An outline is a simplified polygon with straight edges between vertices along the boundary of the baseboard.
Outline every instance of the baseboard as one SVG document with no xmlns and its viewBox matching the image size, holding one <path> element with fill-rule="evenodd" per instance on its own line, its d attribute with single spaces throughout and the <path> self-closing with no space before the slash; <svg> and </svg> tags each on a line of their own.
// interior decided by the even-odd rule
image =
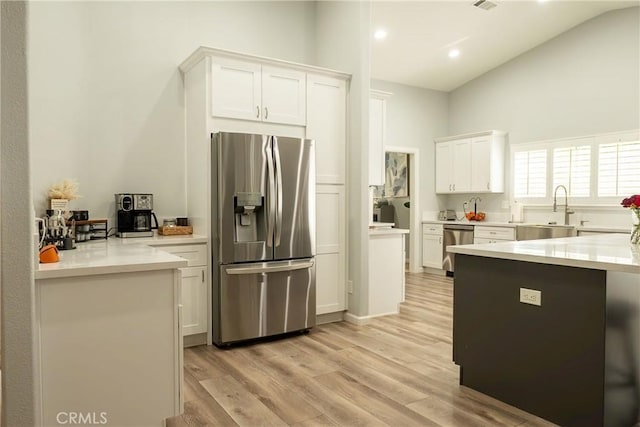
<svg viewBox="0 0 640 427">
<path fill-rule="evenodd" d="M 316 316 L 316 324 L 318 325 L 336 322 L 343 321 L 344 319 L 345 312 L 343 311 L 337 311 L 339 312 L 328 313 L 317 315 Z"/>
<path fill-rule="evenodd" d="M 429 267 L 423 267 L 423 272 L 425 273 L 443 276 L 446 276 L 446 271 L 442 269 L 438 269 Z"/>
<path fill-rule="evenodd" d="M 183 337 L 183 347 L 191 347 L 201 345 L 206 345 L 207 343 L 207 334 L 205 333 L 199 333 L 201 334 L 188 335 Z"/>
<path fill-rule="evenodd" d="M 358 325 L 365 325 L 369 323 L 371 319 L 379 317 L 398 314 L 398 312 L 394 312 L 384 313 L 374 315 L 366 316 L 357 316 L 351 313 L 346 312 L 345 315 L 345 321 Z"/>
</svg>

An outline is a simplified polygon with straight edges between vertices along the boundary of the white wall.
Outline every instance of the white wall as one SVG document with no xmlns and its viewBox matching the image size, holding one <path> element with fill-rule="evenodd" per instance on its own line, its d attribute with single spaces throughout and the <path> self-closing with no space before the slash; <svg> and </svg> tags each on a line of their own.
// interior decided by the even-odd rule
<svg viewBox="0 0 640 427">
<path fill-rule="evenodd" d="M 635 7 L 605 13 L 582 24 L 537 47 L 451 92 L 449 108 L 449 135 L 493 129 L 508 131 L 510 143 L 516 143 L 602 133 L 640 128 L 640 8 Z M 511 189 L 509 168 L 507 168 L 506 194 L 482 196 L 482 210 L 507 216 L 508 211 L 501 208 L 501 200 L 508 200 Z M 443 204 L 461 211 L 462 202 L 472 195 L 459 196 L 439 196 Z M 590 219 L 589 212 L 580 213 L 572 220 Z M 629 222 L 627 212 L 621 209 L 613 212 L 625 217 L 621 221 Z"/>
<path fill-rule="evenodd" d="M 29 7 L 29 106 L 32 149 L 32 181 L 37 214 L 42 214 L 47 202 L 46 191 L 50 185 L 67 177 L 79 181 L 82 199 L 72 202 L 72 209 L 89 209 L 92 218 L 115 217 L 114 192 L 152 192 L 155 196 L 155 209 L 159 217 L 185 216 L 185 181 L 183 81 L 177 66 L 200 45 L 215 47 L 310 64 L 315 60 L 315 6 L 313 2 L 259 2 L 216 1 L 212 2 L 30 2 Z"/>
<path fill-rule="evenodd" d="M 354 2 L 345 2 L 320 1 L 316 3 L 316 44 L 317 52 L 316 65 L 352 73 L 349 94 L 348 150 L 347 157 L 348 253 L 348 279 L 353 281 L 354 293 L 349 295 L 348 302 L 349 311 L 357 316 L 368 315 L 368 143 L 368 126 L 370 75 L 370 53 L 369 49 L 370 27 L 370 5 L 368 1 Z"/>
<path fill-rule="evenodd" d="M 435 195 L 435 175 L 434 138 L 447 135 L 449 122 L 448 111 L 448 93 L 420 88 L 379 80 L 371 80 L 371 88 L 393 93 L 387 101 L 387 135 L 386 144 L 391 146 L 416 148 L 420 149 L 420 205 L 417 212 L 420 216 L 423 212 L 436 212 L 441 208 Z"/>
<path fill-rule="evenodd" d="M 2 356 L 2 426 L 35 425 L 38 402 L 36 391 L 35 347 L 34 294 L 34 250 L 31 238 L 33 223 L 28 160 L 29 152 L 27 102 L 27 63 L 26 59 L 27 15 L 25 2 L 16 1 L 0 3 L 0 85 L 2 92 L 0 107 L 0 190 L 1 256 Z"/>
</svg>

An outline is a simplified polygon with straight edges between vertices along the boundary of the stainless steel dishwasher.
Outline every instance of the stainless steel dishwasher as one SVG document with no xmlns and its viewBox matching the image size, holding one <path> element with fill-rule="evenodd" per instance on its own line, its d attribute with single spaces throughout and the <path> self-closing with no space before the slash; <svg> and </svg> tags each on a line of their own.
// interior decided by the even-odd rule
<svg viewBox="0 0 640 427">
<path fill-rule="evenodd" d="M 473 235 L 474 225 L 452 224 L 445 224 L 443 227 L 443 268 L 447 273 L 447 275 L 452 276 L 454 271 L 454 265 L 455 263 L 454 254 L 447 251 L 447 246 L 467 244 L 473 244 L 474 237 Z"/>
</svg>

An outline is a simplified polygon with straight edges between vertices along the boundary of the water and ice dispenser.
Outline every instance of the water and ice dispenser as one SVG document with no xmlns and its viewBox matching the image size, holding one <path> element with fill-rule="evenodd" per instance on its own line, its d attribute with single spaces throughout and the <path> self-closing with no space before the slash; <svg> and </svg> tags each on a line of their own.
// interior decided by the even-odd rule
<svg viewBox="0 0 640 427">
<path fill-rule="evenodd" d="M 264 216 L 262 212 L 264 201 L 264 196 L 258 192 L 241 192 L 234 195 L 235 237 L 235 242 L 256 242 L 258 239 L 259 231 L 264 225 L 262 219 Z"/>
</svg>

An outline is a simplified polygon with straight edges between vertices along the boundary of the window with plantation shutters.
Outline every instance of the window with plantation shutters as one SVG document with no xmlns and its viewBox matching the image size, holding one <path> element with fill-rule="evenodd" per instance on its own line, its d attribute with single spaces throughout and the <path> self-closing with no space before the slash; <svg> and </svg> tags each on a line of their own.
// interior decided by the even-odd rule
<svg viewBox="0 0 640 427">
<path fill-rule="evenodd" d="M 514 196 L 517 198 L 535 198 L 546 197 L 547 175 L 547 149 L 540 150 L 518 151 L 514 153 Z"/>
<path fill-rule="evenodd" d="M 541 205 L 551 203 L 554 190 L 558 185 L 563 185 L 567 188 L 571 203 L 587 205 L 618 206 L 622 197 L 640 193 L 640 129 L 610 133 L 525 143 L 512 145 L 513 197 L 517 199 L 529 199 L 528 203 Z"/>
<path fill-rule="evenodd" d="M 584 145 L 580 146 L 575 146 L 556 148 L 553 151 L 553 189 L 560 185 L 564 185 L 567 189 L 570 197 L 590 197 L 591 165 L 591 145 Z"/>
<path fill-rule="evenodd" d="M 640 190 L 640 170 L 638 165 L 640 164 L 640 141 L 630 141 L 598 144 L 598 197 L 619 196 L 627 196 L 631 194 L 637 194 Z"/>
</svg>

